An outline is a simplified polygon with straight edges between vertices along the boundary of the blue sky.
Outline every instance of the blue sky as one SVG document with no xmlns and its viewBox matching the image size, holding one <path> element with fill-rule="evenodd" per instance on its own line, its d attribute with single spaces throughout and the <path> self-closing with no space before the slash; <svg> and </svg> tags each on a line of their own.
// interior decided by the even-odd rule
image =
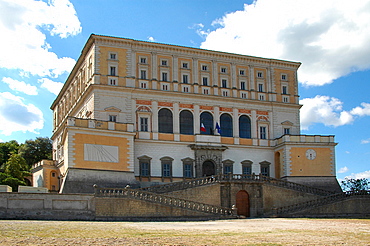
<svg viewBox="0 0 370 246">
<path fill-rule="evenodd" d="M 265 0 L 249 1 L 193 0 L 187 1 L 165 0 L 93 0 L 86 1 L 64 0 L 36 1 L 32 0 L 0 0 L 0 95 L 0 141 L 16 140 L 20 143 L 41 136 L 51 136 L 52 114 L 49 108 L 78 57 L 86 41 L 91 33 L 186 46 L 271 58 L 283 59 L 303 62 L 299 70 L 300 96 L 302 105 L 301 116 L 302 134 L 334 135 L 337 143 L 336 153 L 337 177 L 370 178 L 370 13 L 370 0 L 345 1 L 339 0 Z"/>
</svg>

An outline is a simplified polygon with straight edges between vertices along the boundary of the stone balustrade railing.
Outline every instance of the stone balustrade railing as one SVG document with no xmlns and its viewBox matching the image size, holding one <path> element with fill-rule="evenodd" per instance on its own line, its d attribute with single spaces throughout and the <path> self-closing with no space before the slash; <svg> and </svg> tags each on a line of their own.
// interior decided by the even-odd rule
<svg viewBox="0 0 370 246">
<path fill-rule="evenodd" d="M 247 182 L 263 182 L 272 185 L 295 190 L 312 194 L 325 196 L 334 194 L 332 192 L 328 191 L 296 183 L 273 178 L 261 175 L 249 174 L 224 174 L 220 175 L 215 175 L 215 176 L 199 178 L 187 181 L 178 182 L 174 182 L 143 188 L 139 189 L 155 193 L 167 193 L 175 191 L 180 190 L 207 185 L 220 182 L 232 181 Z"/>
<path fill-rule="evenodd" d="M 339 193 L 329 196 L 304 202 L 291 205 L 277 208 L 274 208 L 267 216 L 280 216 L 300 211 L 305 209 L 317 207 L 321 206 L 335 202 L 347 199 L 347 198 L 355 196 L 369 196 L 370 198 L 370 190 L 366 191 L 359 191 L 355 192 L 351 191 Z"/>
<path fill-rule="evenodd" d="M 174 207 L 200 212 L 221 216 L 233 216 L 235 212 L 234 210 L 227 208 L 196 202 L 173 197 L 166 196 L 137 189 L 123 188 L 101 188 L 95 187 L 95 197 L 106 197 L 125 198 L 129 198 L 147 201 L 164 205 Z"/>
</svg>

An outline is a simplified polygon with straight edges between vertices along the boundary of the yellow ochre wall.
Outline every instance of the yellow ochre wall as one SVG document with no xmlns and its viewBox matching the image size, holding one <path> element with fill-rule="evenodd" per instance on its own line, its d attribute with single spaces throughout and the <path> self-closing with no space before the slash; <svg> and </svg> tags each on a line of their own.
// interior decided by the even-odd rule
<svg viewBox="0 0 370 246">
<path fill-rule="evenodd" d="M 118 64 L 118 76 L 120 77 L 118 80 L 118 85 L 122 86 L 126 86 L 121 78 L 127 76 L 126 61 L 127 51 L 126 49 L 110 47 L 99 46 L 100 55 L 99 60 L 100 73 L 103 75 L 109 75 L 109 68 L 108 66 L 109 62 L 116 63 Z M 101 78 L 101 84 L 107 84 L 108 80 L 108 78 L 103 76 Z M 116 53 L 116 60 L 113 60 L 109 59 L 109 54 L 111 53 Z"/>
<path fill-rule="evenodd" d="M 129 167 L 129 139 L 122 137 L 116 137 L 96 135 L 75 133 L 74 138 L 74 153 L 75 163 L 74 167 L 76 168 L 97 169 L 119 171 L 130 171 L 128 165 Z M 95 144 L 111 146 L 118 146 L 119 163 L 108 162 L 86 161 L 84 159 L 84 144 Z"/>
<path fill-rule="evenodd" d="M 291 147 L 291 176 L 332 176 L 331 165 L 332 161 L 331 156 L 332 152 L 331 148 L 313 148 L 305 147 L 307 148 L 297 147 Z M 306 152 L 308 149 L 312 149 L 316 151 L 316 158 L 313 160 L 308 160 L 306 157 Z"/>
</svg>

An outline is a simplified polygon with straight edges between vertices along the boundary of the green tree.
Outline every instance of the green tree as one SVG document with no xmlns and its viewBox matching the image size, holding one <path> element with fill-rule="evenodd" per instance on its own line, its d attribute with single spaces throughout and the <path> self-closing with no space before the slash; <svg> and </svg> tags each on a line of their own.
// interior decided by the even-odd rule
<svg viewBox="0 0 370 246">
<path fill-rule="evenodd" d="M 26 142 L 20 146 L 19 151 L 20 156 L 24 158 L 26 162 L 29 167 L 32 167 L 32 165 L 42 160 L 43 159 L 52 159 L 52 141 L 47 137 L 39 137 L 34 140 L 26 140 Z"/>
<path fill-rule="evenodd" d="M 370 186 L 370 182 L 366 178 L 358 179 L 353 179 L 345 178 L 345 180 L 341 181 L 341 186 L 343 191 L 353 191 L 355 192 L 369 190 Z"/>
<path fill-rule="evenodd" d="M 11 141 L 0 143 L 0 166 L 6 163 L 13 152 L 14 153 L 18 153 L 18 150 L 20 146 L 16 140 L 11 140 Z"/>
<path fill-rule="evenodd" d="M 25 177 L 30 175 L 29 169 L 27 165 L 25 160 L 19 154 L 13 153 L 8 160 L 2 167 L 5 173 L 1 173 L 0 178 L 0 184 L 12 186 L 13 191 L 17 191 L 19 185 L 26 185 L 25 181 Z"/>
</svg>

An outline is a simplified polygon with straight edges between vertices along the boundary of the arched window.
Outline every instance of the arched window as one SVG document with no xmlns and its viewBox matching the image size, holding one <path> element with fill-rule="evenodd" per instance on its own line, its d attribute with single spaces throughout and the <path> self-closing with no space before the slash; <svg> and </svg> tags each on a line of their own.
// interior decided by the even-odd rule
<svg viewBox="0 0 370 246">
<path fill-rule="evenodd" d="M 180 114 L 180 134 L 194 135 L 194 130 L 193 115 L 190 111 L 186 110 L 182 110 Z"/>
<path fill-rule="evenodd" d="M 158 120 L 159 132 L 162 133 L 173 133 L 173 119 L 172 112 L 168 109 L 162 108 L 164 109 L 159 110 L 158 115 Z"/>
<path fill-rule="evenodd" d="M 239 119 L 239 137 L 242 138 L 251 138 L 251 122 L 249 117 L 244 115 L 241 115 Z"/>
<path fill-rule="evenodd" d="M 212 135 L 213 135 L 213 126 L 214 128 L 213 119 L 213 115 L 208 112 L 202 112 L 200 116 L 200 120 L 201 126 L 204 125 L 206 131 L 201 131 L 201 134 Z"/>
<path fill-rule="evenodd" d="M 222 114 L 220 118 L 221 136 L 228 137 L 233 137 L 233 126 L 232 117 L 228 114 Z"/>
</svg>

